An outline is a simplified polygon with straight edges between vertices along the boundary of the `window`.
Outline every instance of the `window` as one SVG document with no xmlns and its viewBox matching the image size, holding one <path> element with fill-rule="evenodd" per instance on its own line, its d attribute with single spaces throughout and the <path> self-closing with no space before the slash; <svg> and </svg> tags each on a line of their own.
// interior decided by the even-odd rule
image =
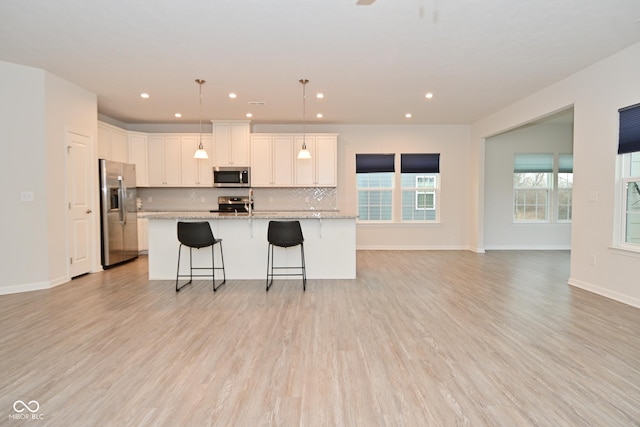
<svg viewBox="0 0 640 427">
<path fill-rule="evenodd" d="M 619 143 L 618 152 L 622 159 L 622 175 L 621 180 L 623 196 L 621 198 L 621 234 L 620 243 L 631 246 L 634 250 L 640 250 L 640 103 L 619 110 Z"/>
<path fill-rule="evenodd" d="M 359 221 L 393 221 L 395 217 L 393 210 L 397 210 L 402 222 L 423 221 L 438 221 L 439 179 L 439 154 L 400 154 L 400 174 L 396 173 L 394 165 L 395 159 L 395 154 L 356 154 L 356 176 L 358 199 L 358 209 Z M 397 185 L 396 179 L 400 184 L 401 191 L 397 194 L 394 189 Z"/>
<path fill-rule="evenodd" d="M 437 212 L 439 164 L 439 154 L 431 154 L 419 153 L 417 154 L 401 154 L 401 186 L 402 192 L 401 217 L 403 222 L 418 221 L 436 221 L 438 218 Z"/>
<path fill-rule="evenodd" d="M 572 218 L 572 198 L 573 176 L 573 154 L 559 154 L 558 158 L 557 189 L 557 218 L 558 222 L 569 222 Z"/>
<path fill-rule="evenodd" d="M 559 154 L 556 163 L 554 154 L 539 154 L 516 154 L 514 160 L 514 222 L 571 222 L 572 212 L 573 160 L 572 154 Z"/>
<path fill-rule="evenodd" d="M 623 167 L 624 175 L 622 180 L 623 192 L 622 203 L 623 201 L 622 236 L 622 242 L 626 244 L 640 245 L 640 151 L 623 155 Z"/>
<path fill-rule="evenodd" d="M 395 154 L 356 154 L 356 175 L 358 202 L 358 216 L 360 221 L 391 221 L 393 218 L 393 196 L 395 168 L 394 166 L 395 158 Z"/>
<path fill-rule="evenodd" d="M 514 221 L 549 221 L 549 201 L 552 188 L 553 154 L 516 154 L 514 164 Z"/>
</svg>

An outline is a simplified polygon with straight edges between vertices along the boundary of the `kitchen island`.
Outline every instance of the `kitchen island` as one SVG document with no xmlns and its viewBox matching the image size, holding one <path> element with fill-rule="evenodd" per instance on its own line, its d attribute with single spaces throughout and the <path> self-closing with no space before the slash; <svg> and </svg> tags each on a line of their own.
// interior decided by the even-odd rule
<svg viewBox="0 0 640 427">
<path fill-rule="evenodd" d="M 337 212 L 301 211 L 303 212 L 255 212 L 250 216 L 246 214 L 228 214 L 205 212 L 165 212 L 159 213 L 147 212 L 142 215 L 148 219 L 148 242 L 149 280 L 175 280 L 179 242 L 177 238 L 177 221 L 208 221 L 215 237 L 222 239 L 227 280 L 240 280 L 265 279 L 267 266 L 267 228 L 270 220 L 299 220 L 303 231 L 307 279 L 354 279 L 356 275 L 356 215 L 350 215 Z M 300 265 L 300 251 L 298 246 L 293 248 L 275 248 L 276 265 Z M 210 247 L 199 250 L 193 250 L 194 266 L 211 266 Z M 188 271 L 188 256 L 181 258 L 181 272 Z M 215 248 L 215 265 L 220 266 L 219 248 Z M 216 278 L 220 277 L 221 272 L 216 272 Z"/>
</svg>

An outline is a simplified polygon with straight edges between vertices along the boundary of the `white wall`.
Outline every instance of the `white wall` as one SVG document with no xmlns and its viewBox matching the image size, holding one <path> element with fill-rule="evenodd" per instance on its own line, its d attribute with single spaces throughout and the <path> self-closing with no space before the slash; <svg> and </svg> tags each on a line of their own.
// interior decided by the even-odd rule
<svg viewBox="0 0 640 427">
<path fill-rule="evenodd" d="M 571 225 L 567 223 L 542 224 L 538 223 L 523 224 L 513 222 L 513 163 L 515 153 L 572 153 L 573 126 L 569 124 L 539 124 L 516 129 L 487 139 L 485 149 L 485 249 L 569 249 L 571 244 Z"/>
<path fill-rule="evenodd" d="M 475 155 L 473 166 L 476 181 L 471 243 L 476 250 L 483 251 L 485 243 L 484 195 L 485 189 L 484 156 L 485 138 L 574 105 L 574 174 L 571 276 L 568 283 L 626 303 L 640 307 L 640 289 L 638 278 L 639 254 L 612 249 L 615 215 L 618 109 L 622 107 L 640 102 L 640 79 L 637 74 L 640 69 L 640 42 L 518 102 L 472 125 L 472 142 Z"/>
<path fill-rule="evenodd" d="M 365 249 L 469 249 L 469 220 L 470 180 L 469 168 L 471 156 L 469 152 L 470 126 L 461 125 L 307 125 L 307 132 L 325 132 L 338 133 L 338 208 L 349 213 L 357 213 L 357 200 L 355 176 L 355 153 L 440 153 L 441 183 L 440 207 L 441 222 L 437 224 L 357 224 L 357 248 Z M 253 132 L 300 132 L 300 126 L 255 125 Z"/>
<path fill-rule="evenodd" d="M 68 228 L 60 225 L 67 224 L 66 172 L 67 132 L 72 131 L 88 136 L 90 140 L 94 173 L 90 175 L 89 187 L 96 190 L 91 194 L 97 195 L 99 183 L 97 156 L 97 99 L 96 95 L 50 73 L 45 73 L 46 131 L 45 142 L 46 152 L 46 178 L 48 205 L 48 230 L 49 274 L 52 284 L 59 284 L 69 280 L 68 273 L 69 260 L 68 239 Z M 99 200 L 95 196 L 92 201 L 93 207 L 94 236 L 89 240 L 95 243 L 92 249 L 93 261 L 93 271 L 101 270 L 99 246 Z"/>
<path fill-rule="evenodd" d="M 48 252 L 46 242 L 47 226 L 46 167 L 44 144 L 45 136 L 45 72 L 37 69 L 0 62 L 0 124 L 3 154 L 0 158 L 0 174 L 3 185 L 3 199 L 1 229 L 5 247 L 0 258 L 0 269 L 2 276 L 0 287 L 14 287 L 20 285 L 32 285 L 37 288 L 48 282 Z M 22 191 L 34 192 L 34 202 L 21 202 Z"/>
<path fill-rule="evenodd" d="M 4 272 L 0 285 L 0 294 L 47 288 L 68 281 L 68 267 L 65 180 L 65 137 L 67 129 L 81 130 L 91 135 L 94 141 L 97 130 L 96 96 L 42 70 L 8 63 L 0 61 L 0 124 L 3 154 L 0 158 L 0 175 L 5 186 L 5 196 L 3 200 L 3 220 L 0 224 L 4 240 L 8 246 L 0 260 L 0 271 Z M 22 191 L 29 191 L 34 193 L 34 202 L 21 202 L 20 197 Z"/>
</svg>

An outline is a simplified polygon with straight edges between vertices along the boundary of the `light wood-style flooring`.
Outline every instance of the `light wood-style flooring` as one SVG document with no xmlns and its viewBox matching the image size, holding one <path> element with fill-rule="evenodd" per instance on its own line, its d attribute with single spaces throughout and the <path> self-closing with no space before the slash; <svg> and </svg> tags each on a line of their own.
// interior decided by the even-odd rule
<svg viewBox="0 0 640 427">
<path fill-rule="evenodd" d="M 209 281 L 199 281 L 176 295 L 173 281 L 148 281 L 146 257 L 101 273 L 84 276 L 51 290 L 0 296 L 0 425 L 43 426 L 528 426 L 640 426 L 640 310 L 567 286 L 570 253 L 553 251 L 499 251 L 482 254 L 460 251 L 360 251 L 357 255 L 357 280 L 309 280 L 304 294 L 299 280 L 279 280 L 266 294 L 263 281 L 230 281 L 214 294 Z M 28 421 L 11 418 L 15 401 L 38 401 L 41 419 Z"/>
</svg>

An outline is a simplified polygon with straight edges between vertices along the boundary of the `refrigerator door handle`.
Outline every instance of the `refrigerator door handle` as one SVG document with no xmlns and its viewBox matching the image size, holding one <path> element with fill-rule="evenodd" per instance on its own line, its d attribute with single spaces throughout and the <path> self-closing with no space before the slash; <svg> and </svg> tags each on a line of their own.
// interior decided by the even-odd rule
<svg viewBox="0 0 640 427">
<path fill-rule="evenodd" d="M 118 176 L 120 197 L 119 213 L 120 217 L 120 221 L 123 225 L 126 224 L 125 204 L 126 194 L 126 190 L 122 176 Z"/>
</svg>

